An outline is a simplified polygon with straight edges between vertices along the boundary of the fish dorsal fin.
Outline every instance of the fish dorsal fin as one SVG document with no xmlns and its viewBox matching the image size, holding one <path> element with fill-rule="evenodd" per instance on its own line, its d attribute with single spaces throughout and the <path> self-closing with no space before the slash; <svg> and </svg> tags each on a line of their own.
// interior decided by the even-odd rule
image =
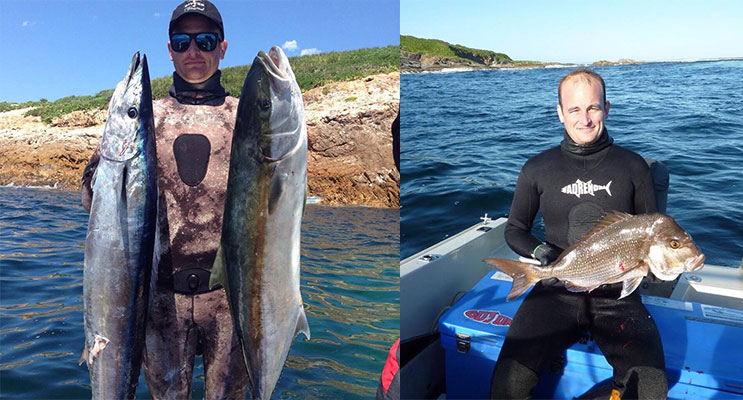
<svg viewBox="0 0 743 400">
<path fill-rule="evenodd" d="M 585 240 L 606 228 L 614 224 L 625 220 L 632 217 L 633 215 L 618 211 L 610 211 L 596 223 L 588 233 L 584 236 L 582 240 Z"/>
<path fill-rule="evenodd" d="M 221 284 L 227 290 L 227 273 L 224 258 L 223 251 L 223 247 L 220 245 L 217 252 L 213 266 L 211 271 L 209 283 L 209 288 L 213 289 Z"/>
</svg>

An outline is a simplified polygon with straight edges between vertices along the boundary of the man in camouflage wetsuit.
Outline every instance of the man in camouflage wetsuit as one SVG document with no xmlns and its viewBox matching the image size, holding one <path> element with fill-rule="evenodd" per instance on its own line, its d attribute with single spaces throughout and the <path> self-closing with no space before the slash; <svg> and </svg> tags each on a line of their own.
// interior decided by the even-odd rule
<svg viewBox="0 0 743 400">
<path fill-rule="evenodd" d="M 248 379 L 239 342 L 235 333 L 224 289 L 208 290 L 210 272 L 220 240 L 232 138 L 238 101 L 221 86 L 218 66 L 227 48 L 221 16 L 216 7 L 207 0 L 188 0 L 174 10 L 170 24 L 168 48 L 175 70 L 169 96 L 153 102 L 156 141 L 159 200 L 157 233 L 144 356 L 144 373 L 151 395 L 156 399 L 190 399 L 195 354 L 203 354 L 205 374 L 205 399 L 243 399 L 247 391 Z M 89 209 L 92 196 L 90 183 L 99 155 L 97 149 L 84 172 L 82 194 L 84 206 Z"/>
</svg>

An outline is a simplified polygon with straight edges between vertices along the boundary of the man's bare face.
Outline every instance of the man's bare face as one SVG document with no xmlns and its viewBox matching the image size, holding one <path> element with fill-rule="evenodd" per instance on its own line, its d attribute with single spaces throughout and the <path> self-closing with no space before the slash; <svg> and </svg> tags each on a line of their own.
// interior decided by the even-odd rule
<svg viewBox="0 0 743 400">
<path fill-rule="evenodd" d="M 603 102 L 603 90 L 599 81 L 584 75 L 576 75 L 563 83 L 561 90 L 562 105 L 558 104 L 557 108 L 559 119 L 563 123 L 570 138 L 579 145 L 586 145 L 595 141 L 601 133 L 604 127 L 604 121 L 608 115 L 610 104 Z"/>
</svg>

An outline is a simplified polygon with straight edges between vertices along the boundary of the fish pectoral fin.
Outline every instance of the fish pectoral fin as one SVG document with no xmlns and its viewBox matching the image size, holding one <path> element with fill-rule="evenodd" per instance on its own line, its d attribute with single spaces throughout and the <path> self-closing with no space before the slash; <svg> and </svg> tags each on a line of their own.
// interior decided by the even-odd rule
<svg viewBox="0 0 743 400">
<path fill-rule="evenodd" d="M 618 299 L 621 299 L 629 295 L 636 290 L 641 283 L 644 276 L 638 276 L 631 278 L 624 281 L 622 291 Z"/>
<path fill-rule="evenodd" d="M 224 258 L 223 251 L 223 247 L 220 245 L 217 252 L 213 266 L 211 271 L 209 283 L 209 289 L 212 290 L 220 285 L 223 287 L 227 288 L 226 281 L 227 283 L 227 273 Z"/>
<path fill-rule="evenodd" d="M 484 259 L 483 261 L 494 266 L 510 276 L 513 280 L 511 289 L 507 296 L 506 300 L 509 301 L 520 296 L 540 279 L 547 278 L 547 276 L 539 276 L 535 267 L 531 265 L 517 261 L 500 259 L 488 258 L 490 259 Z"/>
<path fill-rule="evenodd" d="M 300 310 L 295 330 L 295 337 L 300 333 L 304 334 L 307 340 L 310 340 L 310 332 L 306 316 L 304 307 L 300 304 Z"/>
</svg>

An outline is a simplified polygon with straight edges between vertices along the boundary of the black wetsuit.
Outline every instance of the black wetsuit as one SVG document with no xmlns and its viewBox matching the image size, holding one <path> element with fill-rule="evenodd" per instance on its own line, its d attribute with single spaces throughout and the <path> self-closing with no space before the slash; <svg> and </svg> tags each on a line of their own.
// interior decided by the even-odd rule
<svg viewBox="0 0 743 400">
<path fill-rule="evenodd" d="M 491 396 L 495 398 L 528 398 L 544 363 L 558 355 L 588 331 L 614 369 L 614 385 L 626 397 L 662 398 L 668 392 L 662 347 L 656 325 L 636 293 L 617 301 L 622 284 L 606 285 L 590 293 L 571 293 L 559 284 L 545 285 L 539 282 L 524 300 L 513 320 L 494 371 Z M 656 204 L 649 169 L 644 159 L 635 153 L 614 144 L 605 130 L 596 142 L 588 146 L 578 146 L 566 135 L 561 145 L 543 152 L 527 161 L 519 176 L 505 233 L 506 241 L 513 250 L 523 256 L 530 257 L 535 248 L 542 243 L 530 233 L 533 221 L 539 209 L 544 219 L 546 242 L 561 251 L 577 241 L 600 219 L 603 213 L 614 210 L 635 214 L 656 212 Z"/>
</svg>

